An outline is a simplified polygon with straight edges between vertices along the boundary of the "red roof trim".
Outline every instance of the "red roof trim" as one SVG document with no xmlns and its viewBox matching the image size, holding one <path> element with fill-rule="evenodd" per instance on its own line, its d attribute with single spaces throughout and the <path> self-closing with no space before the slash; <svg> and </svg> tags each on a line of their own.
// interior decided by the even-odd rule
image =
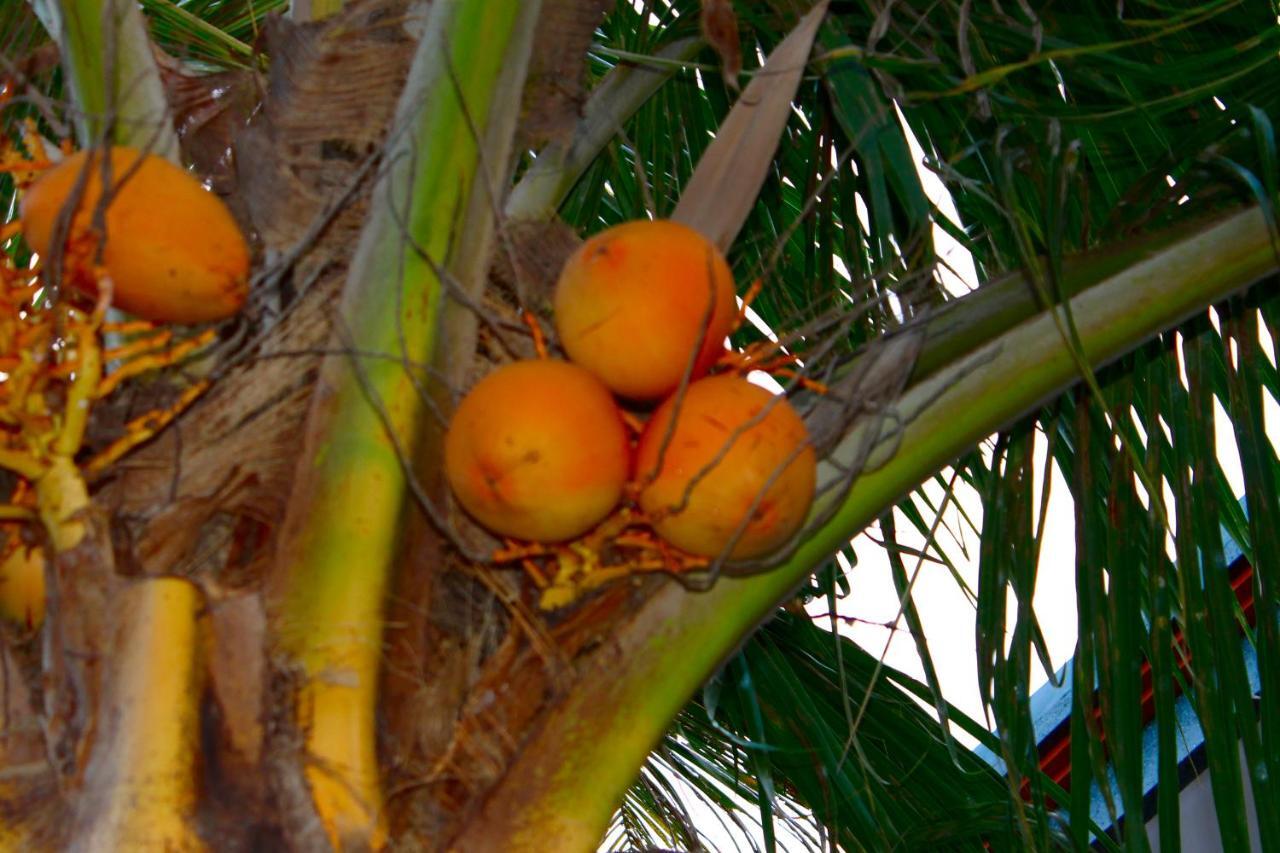
<svg viewBox="0 0 1280 853">
<path fill-rule="evenodd" d="M 1065 790 L 1070 790 L 1071 725 L 1069 717 L 1040 742 L 1040 769 L 1051 779 Z M 1231 586 L 1249 625 L 1256 625 L 1253 585 L 1253 567 L 1243 558 L 1231 572 Z M 1150 663 L 1144 660 L 1141 669 L 1141 718 L 1145 726 L 1155 717 L 1155 702 Z M 1173 635 L 1177 665 L 1182 675 L 1188 678 L 1190 657 L 1181 629 L 1175 625 Z M 1102 729 L 1101 710 L 1095 693 L 1093 716 L 1100 732 Z M 1022 787 L 1023 799 L 1030 799 L 1030 781 L 1024 780 Z M 1175 681 L 1174 688 L 1175 696 L 1181 693 L 1181 686 Z M 1102 741 L 1105 747 L 1105 732 Z"/>
</svg>

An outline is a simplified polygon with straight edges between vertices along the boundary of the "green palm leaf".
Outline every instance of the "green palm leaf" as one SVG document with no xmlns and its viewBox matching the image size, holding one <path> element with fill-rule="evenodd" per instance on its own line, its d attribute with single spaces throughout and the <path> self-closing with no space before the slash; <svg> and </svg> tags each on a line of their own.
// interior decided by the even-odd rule
<svg viewBox="0 0 1280 853">
<path fill-rule="evenodd" d="M 1278 38 L 1274 21 L 1224 2 L 1170 14 L 1143 7 L 1152 17 L 1120 21 L 1113 12 L 1045 14 L 1044 18 L 945 4 L 896 10 L 881 33 L 875 20 L 840 7 L 841 41 L 827 28 L 818 67 L 829 98 L 796 102 L 807 121 L 795 123 L 777 165 L 779 180 L 767 184 L 736 253 L 738 269 L 750 269 L 778 246 L 778 266 L 756 308 L 775 328 L 790 328 L 833 290 L 832 261 L 867 277 L 894 264 L 884 245 L 910 246 L 924 227 L 901 169 L 872 141 L 875 115 L 860 98 L 901 95 L 903 112 L 952 192 L 965 227 L 957 231 L 987 277 L 1031 263 L 1041 267 L 1050 294 L 1069 291 L 1080 264 L 1067 254 L 1141 240 L 1143 234 L 1275 192 L 1274 144 L 1267 119 L 1278 103 L 1257 69 Z M 1045 460 L 1028 452 L 1031 429 L 1052 431 L 1052 454 L 1070 482 L 1078 514 L 1077 554 L 1081 641 L 1077 653 L 1077 685 L 1097 686 L 1102 717 L 1093 721 L 1093 699 L 1077 701 L 1073 779 L 1103 778 L 1115 810 L 1143 809 L 1143 721 L 1137 717 L 1138 663 L 1150 661 L 1156 689 L 1160 792 L 1162 839 L 1174 834 L 1178 778 L 1171 707 L 1179 678 L 1170 637 L 1188 619 L 1182 600 L 1192 558 L 1213 561 L 1189 543 L 1213 540 L 1222 525 L 1246 546 L 1268 525 L 1241 513 L 1216 463 L 1205 401 L 1170 443 L 1142 440 L 1191 407 L 1168 348 L 1154 347 L 1101 375 L 1102 399 L 1077 393 L 1010 433 L 997 460 L 967 458 L 958 476 L 985 491 L 983 570 L 979 585 L 980 660 L 991 661 L 984 684 L 1010 766 L 1036 790 L 1020 842 L 1037 848 L 1052 844 L 1026 705 L 1031 669 L 1044 655 L 1031 598 L 1039 554 L 1029 512 L 1040 496 L 1028 489 Z M 1274 341 L 1275 328 L 1246 301 L 1227 320 L 1246 365 L 1228 370 L 1222 337 L 1201 346 L 1206 382 L 1237 424 L 1251 502 L 1274 516 L 1275 454 L 1256 416 L 1266 394 L 1275 397 L 1274 366 L 1254 342 L 1259 324 Z M 1239 842 L 1240 788 L 1248 774 L 1226 751 L 1255 719 L 1238 643 L 1224 630 L 1201 642 L 1195 672 L 1223 671 L 1229 682 L 1189 684 L 1199 706 L 1221 781 L 1224 838 Z M 1141 493 L 1130 455 L 1120 453 L 1108 437 L 1117 431 L 1138 453 L 1149 476 L 1171 478 L 1199 463 L 1199 489 L 1175 495 L 1166 512 L 1185 516 L 1178 562 L 1164 557 L 1165 521 Z M 847 145 L 858 176 L 808 209 L 819 168 Z M 1273 735 L 1246 736 L 1246 751 L 1257 753 L 1259 813 L 1265 812 Z M 896 320 L 874 309 L 850 326 L 849 349 Z M 1248 546 L 1250 560 L 1258 560 L 1258 606 L 1273 607 L 1274 593 L 1265 587 L 1276 560 Z M 1230 623 L 1233 608 L 1220 586 L 1204 589 L 1204 614 Z M 600 165 L 596 184 L 578 188 L 584 199 L 627 178 Z M 752 680 L 761 706 L 789 695 L 785 684 Z M 839 141 L 804 149 L 812 128 L 849 134 Z M 1274 655 L 1274 622 L 1259 622 L 1259 654 Z M 1138 820 L 1116 839 L 1135 851 L 1146 844 Z M 1088 815 L 1088 785 L 1075 785 L 1071 812 Z M 869 233 L 852 213 L 854 191 L 867 200 Z M 1144 433 L 1102 412 L 1135 409 Z M 1077 447 L 1078 409 L 1092 425 L 1084 449 Z M 1071 823 L 1078 843 L 1094 831 L 1084 819 Z M 1279 699 L 1264 694 L 1263 719 L 1273 719 Z M 1171 399 L 1149 398 L 1172 378 Z M 653 130 L 637 124 L 629 135 L 644 140 Z M 1014 591 L 1015 610 L 1006 611 L 1005 590 Z M 923 649 L 923 630 L 906 622 Z M 714 120 L 717 94 L 705 93 Z M 1107 264 L 1105 251 L 1083 264 Z M 638 212 L 619 204 L 618 219 Z M 1105 735 L 1108 748 L 1088 747 Z M 790 777 L 771 766 L 772 780 Z M 1028 547 L 996 548 L 1009 540 Z M 930 702 L 944 703 L 935 685 Z"/>
</svg>

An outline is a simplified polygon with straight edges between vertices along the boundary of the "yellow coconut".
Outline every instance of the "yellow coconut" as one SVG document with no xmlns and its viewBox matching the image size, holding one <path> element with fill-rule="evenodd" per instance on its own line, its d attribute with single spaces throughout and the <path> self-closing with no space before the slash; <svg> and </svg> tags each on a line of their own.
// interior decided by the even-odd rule
<svg viewBox="0 0 1280 853">
<path fill-rule="evenodd" d="M 651 518 L 658 533 L 677 547 L 701 556 L 717 558 L 732 540 L 731 559 L 745 559 L 767 555 L 788 541 L 802 525 L 814 498 L 817 465 L 804 423 L 787 401 L 735 375 L 718 375 L 689 384 L 677 411 L 675 394 L 655 411 L 641 436 L 637 451 L 636 470 L 641 487 L 640 506 Z M 673 415 L 677 421 L 669 439 L 667 434 Z M 746 520 L 740 536 L 734 541 L 734 536 Z"/>
<path fill-rule="evenodd" d="M 559 360 L 534 360 L 511 363 L 486 376 L 461 402 L 451 422 L 445 441 L 445 475 L 460 504 L 485 527 L 497 534 L 532 541 L 553 542 L 573 538 L 597 524 L 618 504 L 629 469 L 630 449 L 621 414 L 608 390 L 586 369 Z"/>
<path fill-rule="evenodd" d="M 130 313 L 155 322 L 198 323 L 228 318 L 242 308 L 248 293 L 249 252 L 243 235 L 224 204 L 188 172 L 163 158 L 126 147 L 110 148 L 111 190 L 105 216 L 106 241 L 101 247 L 103 265 L 113 285 L 112 305 Z M 95 296 L 96 282 L 84 267 L 98 248 L 92 222 L 102 194 L 101 153 L 80 151 L 48 170 L 24 195 L 21 206 L 23 234 L 34 251 L 45 257 L 50 253 L 56 222 L 81 176 L 85 177 L 84 190 L 70 223 L 66 243 L 75 268 L 67 269 L 67 282 Z"/>
<path fill-rule="evenodd" d="M 675 222 L 640 220 L 619 225 L 591 237 L 571 256 L 561 271 L 554 298 L 555 324 L 561 342 L 570 359 L 592 371 L 617 395 L 643 401 L 660 399 L 677 387 L 694 354 L 692 378 L 702 377 L 718 358 L 737 315 L 734 285 L 730 269 L 718 248 L 695 230 Z"/>
</svg>

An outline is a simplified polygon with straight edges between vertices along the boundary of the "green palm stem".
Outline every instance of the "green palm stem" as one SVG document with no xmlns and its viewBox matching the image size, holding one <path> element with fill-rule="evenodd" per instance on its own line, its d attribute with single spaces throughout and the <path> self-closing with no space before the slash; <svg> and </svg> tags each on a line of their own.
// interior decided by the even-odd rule
<svg viewBox="0 0 1280 853">
<path fill-rule="evenodd" d="M 357 245 L 334 322 L 336 346 L 344 350 L 402 355 L 404 359 L 329 357 L 315 386 L 294 493 L 280 535 L 280 548 L 271 587 L 272 628 L 277 648 L 297 677 L 296 720 L 305 742 L 305 782 L 323 828 L 333 846 L 361 848 L 385 841 L 385 819 L 375 754 L 376 689 L 382 641 L 384 598 L 402 546 L 402 523 L 408 511 L 404 460 L 413 458 L 427 430 L 427 409 L 420 390 L 426 379 L 410 375 L 407 365 L 432 363 L 446 306 L 439 272 L 475 267 L 476 246 L 489 243 L 492 218 L 472 215 L 476 195 L 486 193 L 476 176 L 489 130 L 518 103 L 539 4 L 525 0 L 437 0 L 431 6 L 398 108 L 363 232 Z M 486 162 L 504 162 L 504 150 L 484 151 Z"/>
<path fill-rule="evenodd" d="M 483 811 L 453 840 L 453 849 L 594 850 L 625 788 L 688 698 L 754 627 L 771 614 L 822 561 L 910 490 L 986 436 L 1080 380 L 1078 366 L 1048 311 L 1042 313 L 1011 327 L 909 388 L 896 405 L 903 424 L 898 435 L 883 425 L 856 424 L 832 454 L 836 462 L 851 460 L 866 440 L 876 441 L 870 464 L 846 495 L 835 497 L 834 513 L 773 571 L 747 578 L 722 580 L 708 593 L 695 594 L 669 582 L 640 607 L 603 650 L 583 663 L 574 686 L 545 714 L 544 723 L 487 800 Z M 1115 359 L 1156 334 L 1278 269 L 1265 217 L 1254 207 L 1202 228 L 1169 247 L 1081 291 L 1069 301 L 1084 355 L 1095 365 Z"/>
<path fill-rule="evenodd" d="M 124 0 L 33 0 L 31 5 L 60 48 L 63 67 L 69 81 L 75 110 L 73 116 L 79 146 L 85 149 L 101 142 L 110 118 L 111 141 L 151 151 L 179 163 L 179 144 L 170 119 L 166 95 L 154 60 L 144 18 L 137 3 Z"/>
<path fill-rule="evenodd" d="M 925 321 L 924 336 L 928 343 L 917 360 L 909 380 L 914 383 L 949 365 L 956 359 L 1015 325 L 1033 316 L 1043 307 L 1032 278 L 1020 269 L 989 282 L 964 298 L 945 303 Z M 1177 225 L 1090 251 L 1064 257 L 1056 288 L 1064 298 L 1073 296 L 1203 229 L 1212 218 Z M 1048 277 L 1047 265 L 1042 262 L 1042 275 Z"/>
</svg>

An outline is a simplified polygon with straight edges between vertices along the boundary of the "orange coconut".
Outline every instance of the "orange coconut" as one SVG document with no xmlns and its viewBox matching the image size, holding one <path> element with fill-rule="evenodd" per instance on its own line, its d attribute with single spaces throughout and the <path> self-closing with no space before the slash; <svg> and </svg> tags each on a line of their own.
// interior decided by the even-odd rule
<svg viewBox="0 0 1280 853">
<path fill-rule="evenodd" d="M 113 306 L 155 322 L 192 323 L 220 320 L 239 311 L 248 293 L 249 252 L 244 237 L 224 204 L 188 172 L 161 157 L 125 147 L 113 147 L 110 152 L 112 194 L 105 213 L 106 241 L 102 249 L 103 264 L 113 283 Z M 68 230 L 68 244 L 84 251 L 83 258 L 91 259 L 94 254 L 91 231 L 95 210 L 102 195 L 101 154 L 81 150 L 47 171 L 25 194 L 22 201 L 22 230 L 33 250 L 45 257 L 49 252 L 57 217 L 87 167 L 85 189 Z M 96 284 L 83 270 L 68 270 L 70 283 L 93 294 Z"/>
<path fill-rule="evenodd" d="M 802 525 L 814 497 L 817 466 L 804 423 L 787 401 L 737 376 L 719 374 L 690 384 L 680 403 L 675 429 L 661 451 L 677 402 L 674 394 L 657 409 L 640 437 L 636 465 L 641 486 L 640 506 L 649 514 L 658 533 L 677 547 L 701 556 L 716 557 L 728 546 L 744 519 L 749 519 L 728 556 L 743 560 L 768 554 L 784 544 Z M 661 469 L 655 472 L 662 452 Z"/>
<path fill-rule="evenodd" d="M 445 441 L 445 474 L 459 502 L 480 523 L 494 533 L 525 540 L 549 542 L 571 539 L 599 523 L 619 502 L 630 464 L 630 448 L 621 415 L 609 391 L 585 368 L 555 359 L 514 362 L 489 374 L 462 400 L 451 422 Z"/>
<path fill-rule="evenodd" d="M 559 338 L 570 358 L 595 373 L 616 394 L 637 400 L 657 400 L 676 389 L 696 348 L 693 379 L 705 374 L 719 356 L 737 315 L 733 277 L 720 251 L 697 231 L 675 222 L 639 220 L 616 226 L 589 238 L 565 263 L 554 296 L 555 322 Z"/>
<path fill-rule="evenodd" d="M 45 609 L 44 551 L 37 547 L 31 547 L 22 542 L 17 524 L 11 522 L 0 525 L 0 536 L 5 537 L 0 549 L 0 616 L 27 631 L 39 628 L 43 621 Z"/>
</svg>

